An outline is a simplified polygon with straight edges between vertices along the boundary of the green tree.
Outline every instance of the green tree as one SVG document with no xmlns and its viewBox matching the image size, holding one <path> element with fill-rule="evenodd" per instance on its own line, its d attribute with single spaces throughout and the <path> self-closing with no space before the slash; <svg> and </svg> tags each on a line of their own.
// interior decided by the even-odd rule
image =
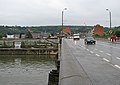
<svg viewBox="0 0 120 85">
<path fill-rule="evenodd" d="M 0 40 L 3 36 L 0 32 Z"/>
<path fill-rule="evenodd" d="M 120 30 L 116 30 L 114 33 L 114 35 L 117 35 L 115 36 L 120 37 Z"/>
</svg>

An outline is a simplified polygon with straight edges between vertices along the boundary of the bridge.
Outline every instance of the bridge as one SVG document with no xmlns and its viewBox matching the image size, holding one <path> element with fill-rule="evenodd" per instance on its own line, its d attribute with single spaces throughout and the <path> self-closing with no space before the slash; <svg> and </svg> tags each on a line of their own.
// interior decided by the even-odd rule
<svg viewBox="0 0 120 85">
<path fill-rule="evenodd" d="M 62 42 L 61 50 L 60 63 L 59 83 L 59 85 L 120 85 L 120 49 L 120 42 L 116 42 L 112 43 L 109 41 L 101 40 L 97 40 L 97 41 L 96 45 L 85 45 L 83 39 L 78 40 L 80 41 L 75 41 L 71 39 L 63 39 Z"/>
</svg>

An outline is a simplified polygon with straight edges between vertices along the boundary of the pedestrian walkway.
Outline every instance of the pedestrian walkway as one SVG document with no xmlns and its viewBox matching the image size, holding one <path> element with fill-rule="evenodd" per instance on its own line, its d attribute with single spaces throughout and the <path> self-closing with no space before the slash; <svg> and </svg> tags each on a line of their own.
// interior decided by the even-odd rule
<svg viewBox="0 0 120 85">
<path fill-rule="evenodd" d="M 61 54 L 60 63 L 60 68 L 59 81 L 59 85 L 92 85 L 92 84 L 89 78 L 85 72 L 80 64 L 76 59 L 74 53 L 73 55 L 73 51 L 69 50 L 71 49 L 63 39 L 62 45 L 61 52 L 62 50 Z"/>
<path fill-rule="evenodd" d="M 102 38 L 98 38 L 96 39 L 104 42 L 106 42 L 116 44 L 120 44 L 120 40 L 116 40 L 116 42 L 109 41 L 111 40 L 109 39 Z"/>
</svg>

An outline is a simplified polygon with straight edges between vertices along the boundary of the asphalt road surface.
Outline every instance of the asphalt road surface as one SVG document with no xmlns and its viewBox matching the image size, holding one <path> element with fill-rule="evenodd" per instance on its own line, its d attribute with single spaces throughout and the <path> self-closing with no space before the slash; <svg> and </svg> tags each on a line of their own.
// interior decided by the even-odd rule
<svg viewBox="0 0 120 85">
<path fill-rule="evenodd" d="M 77 41 L 72 40 L 74 39 L 64 39 L 64 42 L 66 42 L 70 49 L 73 55 L 82 67 L 86 74 L 89 78 L 92 84 L 93 85 L 120 85 L 120 44 L 113 43 L 104 41 L 97 41 L 95 45 L 86 45 L 85 46 L 84 41 L 85 40 L 81 39 Z"/>
</svg>

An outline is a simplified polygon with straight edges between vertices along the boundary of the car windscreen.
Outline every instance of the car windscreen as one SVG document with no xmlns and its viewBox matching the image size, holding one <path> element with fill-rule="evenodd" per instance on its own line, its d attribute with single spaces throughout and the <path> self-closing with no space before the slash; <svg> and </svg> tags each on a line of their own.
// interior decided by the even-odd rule
<svg viewBox="0 0 120 85">
<path fill-rule="evenodd" d="M 92 37 L 88 37 L 87 40 L 94 40 L 94 38 Z"/>
</svg>

